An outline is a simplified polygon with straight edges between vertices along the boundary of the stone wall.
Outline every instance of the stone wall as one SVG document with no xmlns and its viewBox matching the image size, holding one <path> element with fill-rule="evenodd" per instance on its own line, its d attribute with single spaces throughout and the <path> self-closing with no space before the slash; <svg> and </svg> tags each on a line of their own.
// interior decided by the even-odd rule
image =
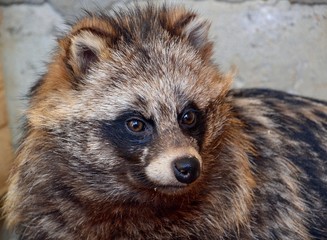
<svg viewBox="0 0 327 240">
<path fill-rule="evenodd" d="M 2 204 L 2 198 L 7 190 L 7 179 L 12 163 L 13 156 L 12 151 L 11 140 L 9 128 L 9 123 L 7 115 L 5 97 L 4 84 L 2 74 L 2 67 L 0 62 L 0 239 L 6 240 L 10 239 L 6 236 L 4 231 L 1 231 L 2 227 L 2 214 L 1 210 Z M 1 18 L 0 21 L 1 24 Z"/>
<path fill-rule="evenodd" d="M 7 188 L 6 180 L 8 176 L 11 163 L 13 155 L 12 156 L 11 140 L 9 128 L 9 124 L 7 114 L 5 100 L 4 87 L 2 75 L 2 70 L 0 65 L 0 199 L 2 198 L 1 197 L 5 192 Z M 1 209 L 1 205 L 0 203 L 0 207 Z"/>
<path fill-rule="evenodd" d="M 327 0 L 204 0 L 171 0 L 170 2 L 182 3 L 194 9 L 204 16 L 212 21 L 211 35 L 215 42 L 215 59 L 225 73 L 233 65 L 238 66 L 238 74 L 234 83 L 234 87 L 266 87 L 284 90 L 289 92 L 323 99 L 327 99 L 327 30 Z M 0 0 L 0 10 L 3 20 L 0 26 L 0 38 L 1 56 L 4 66 L 4 76 L 10 123 L 15 143 L 19 135 L 17 128 L 19 124 L 19 118 L 24 108 L 24 97 L 28 89 L 44 70 L 52 49 L 55 45 L 55 37 L 66 28 L 63 22 L 74 20 L 76 16 L 81 14 L 82 7 L 94 11 L 100 8 L 108 10 L 131 0 L 88 1 L 84 0 Z"/>
</svg>

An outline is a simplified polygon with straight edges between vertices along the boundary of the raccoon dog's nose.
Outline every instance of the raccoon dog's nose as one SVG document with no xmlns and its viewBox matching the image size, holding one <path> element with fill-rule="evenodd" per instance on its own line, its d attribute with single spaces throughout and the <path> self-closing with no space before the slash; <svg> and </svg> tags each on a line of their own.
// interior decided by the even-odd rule
<svg viewBox="0 0 327 240">
<path fill-rule="evenodd" d="M 176 178 L 179 182 L 188 184 L 193 182 L 199 177 L 200 173 L 200 163 L 198 159 L 194 157 L 182 157 L 184 158 L 179 158 L 174 161 L 173 162 L 173 168 L 174 174 Z"/>
</svg>

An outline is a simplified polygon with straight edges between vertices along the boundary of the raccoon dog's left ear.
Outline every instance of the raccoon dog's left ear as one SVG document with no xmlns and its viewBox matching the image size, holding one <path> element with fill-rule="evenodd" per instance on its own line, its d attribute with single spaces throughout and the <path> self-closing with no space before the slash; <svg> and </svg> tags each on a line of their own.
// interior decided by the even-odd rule
<svg viewBox="0 0 327 240">
<path fill-rule="evenodd" d="M 186 36 L 188 40 L 193 46 L 202 51 L 203 51 L 207 48 L 212 46 L 212 44 L 208 39 L 208 35 L 210 26 L 209 22 L 197 16 L 193 18 L 189 19 L 188 23 L 185 26 L 182 31 L 182 34 Z"/>
<path fill-rule="evenodd" d="M 209 34 L 210 23 L 206 20 L 200 17 L 196 13 L 186 10 L 182 7 L 177 7 L 172 9 L 168 16 L 166 20 L 168 24 L 167 23 L 168 31 L 174 35 L 178 35 L 183 38 L 187 40 L 193 47 L 195 47 L 204 58 L 210 58 L 212 55 L 213 43 L 210 41 L 208 36 Z"/>
</svg>

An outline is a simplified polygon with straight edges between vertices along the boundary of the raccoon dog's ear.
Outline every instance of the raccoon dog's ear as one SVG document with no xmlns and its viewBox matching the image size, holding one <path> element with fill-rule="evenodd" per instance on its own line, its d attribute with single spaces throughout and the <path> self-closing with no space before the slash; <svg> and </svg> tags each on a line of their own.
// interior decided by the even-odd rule
<svg viewBox="0 0 327 240">
<path fill-rule="evenodd" d="M 200 17 L 194 12 L 188 11 L 181 7 L 177 7 L 170 10 L 172 11 L 168 13 L 166 21 L 169 24 L 165 25 L 169 28 L 167 30 L 171 32 L 174 35 L 178 35 L 183 38 L 187 40 L 190 44 L 198 50 L 202 56 L 206 58 L 211 58 L 212 54 L 213 43 L 210 41 L 208 36 L 209 34 L 210 23 L 206 20 Z"/>
<path fill-rule="evenodd" d="M 66 62 L 73 71 L 75 76 L 79 76 L 85 74 L 90 68 L 93 64 L 97 62 L 101 59 L 107 58 L 109 50 L 106 40 L 101 36 L 91 31 L 87 30 L 81 30 L 73 34 L 72 34 L 66 38 L 59 41 L 62 49 L 64 50 L 64 57 L 66 60 Z"/>
<path fill-rule="evenodd" d="M 187 19 L 188 21 L 182 31 L 182 34 L 186 36 L 190 43 L 198 49 L 203 51 L 209 44 L 211 47 L 211 43 L 208 39 L 208 35 L 210 26 L 209 22 L 197 16 L 190 18 L 192 19 Z"/>
<path fill-rule="evenodd" d="M 95 34 L 90 31 L 84 30 L 86 31 L 81 31 L 77 34 L 71 37 L 70 41 L 69 56 L 68 63 L 72 68 L 75 74 L 79 75 L 84 74 L 89 70 L 90 66 L 98 61 L 102 58 L 106 57 L 108 51 L 108 47 L 106 41 L 101 37 Z"/>
</svg>

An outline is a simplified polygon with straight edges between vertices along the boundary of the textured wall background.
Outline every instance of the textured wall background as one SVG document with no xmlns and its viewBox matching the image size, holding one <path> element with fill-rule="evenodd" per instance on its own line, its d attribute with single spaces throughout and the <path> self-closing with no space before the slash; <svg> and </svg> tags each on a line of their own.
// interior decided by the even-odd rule
<svg viewBox="0 0 327 240">
<path fill-rule="evenodd" d="M 182 3 L 194 9 L 204 16 L 212 21 L 211 35 L 215 42 L 215 59 L 225 73 L 234 63 L 238 68 L 239 72 L 234 84 L 235 87 L 267 87 L 284 90 L 290 92 L 323 99 L 327 99 L 327 4 L 327 0 L 200 0 L 176 0 L 171 2 Z M 44 70 L 52 49 L 55 45 L 55 36 L 65 28 L 65 20 L 71 20 L 81 13 L 81 7 L 92 10 L 103 9 L 108 9 L 131 0 L 120 1 L 114 0 L 81 1 L 73 0 L 0 0 L 0 10 L 2 19 L 0 40 L 1 58 L 4 68 L 4 76 L 11 128 L 16 142 L 18 134 L 17 127 L 19 117 L 24 106 L 24 96 L 31 85 Z"/>
<path fill-rule="evenodd" d="M 12 152 L 10 141 L 11 141 L 9 129 L 8 123 L 9 124 L 7 116 L 5 100 L 4 93 L 4 87 L 2 75 L 2 68 L 0 64 L 0 144 L 0 198 L 1 200 L 1 196 L 5 193 L 7 188 L 6 181 L 9 171 L 9 169 L 11 165 L 12 157 L 13 157 Z"/>
<path fill-rule="evenodd" d="M 7 187 L 6 180 L 9 174 L 9 169 L 10 169 L 13 157 L 12 152 L 9 127 L 8 128 L 8 123 L 6 107 L 4 93 L 4 87 L 2 73 L 2 67 L 0 63 L 0 240 L 9 238 L 2 238 L 1 229 L 2 218 L 1 217 L 1 210 L 2 198 L 3 194 L 7 191 Z"/>
</svg>

